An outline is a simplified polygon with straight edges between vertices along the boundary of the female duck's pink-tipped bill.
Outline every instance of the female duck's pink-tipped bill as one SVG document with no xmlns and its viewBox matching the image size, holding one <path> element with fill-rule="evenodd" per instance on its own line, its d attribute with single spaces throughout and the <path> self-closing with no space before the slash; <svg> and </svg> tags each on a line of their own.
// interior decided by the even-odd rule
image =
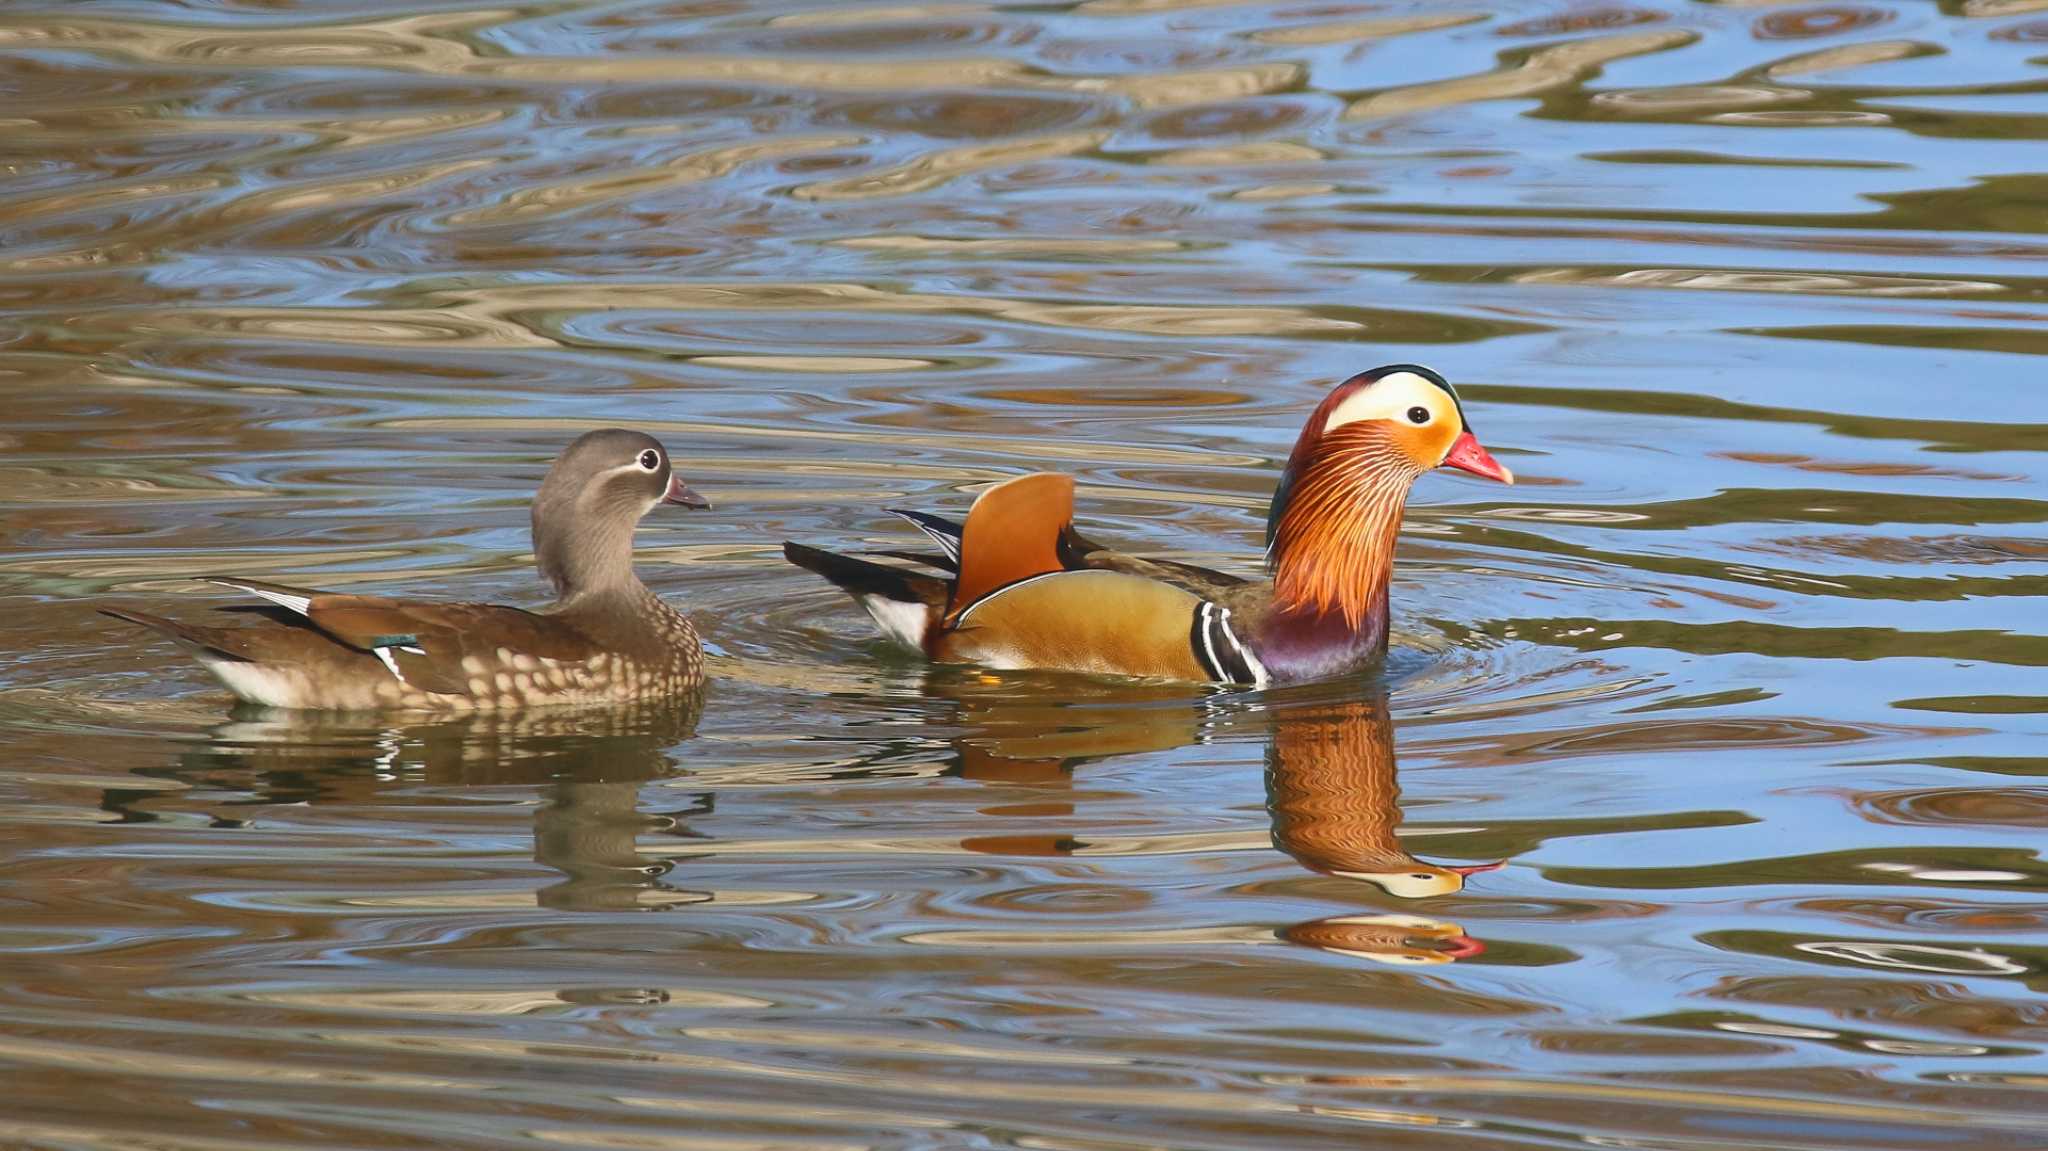
<svg viewBox="0 0 2048 1151">
<path fill-rule="evenodd" d="M 1468 430 L 1461 432 L 1443 461 L 1443 466 L 1450 466 L 1477 475 L 1509 484 L 1515 483 L 1512 472 L 1505 466 L 1499 463 L 1477 440 L 1473 433 Z"/>
<path fill-rule="evenodd" d="M 1474 865 L 1448 865 L 1444 868 L 1465 877 L 1475 874 L 1499 870 L 1505 866 L 1507 860 L 1499 860 L 1493 862 Z"/>
<path fill-rule="evenodd" d="M 669 486 L 662 499 L 663 503 L 683 506 L 695 509 L 710 509 L 710 503 L 687 486 L 680 477 L 672 474 Z"/>
</svg>

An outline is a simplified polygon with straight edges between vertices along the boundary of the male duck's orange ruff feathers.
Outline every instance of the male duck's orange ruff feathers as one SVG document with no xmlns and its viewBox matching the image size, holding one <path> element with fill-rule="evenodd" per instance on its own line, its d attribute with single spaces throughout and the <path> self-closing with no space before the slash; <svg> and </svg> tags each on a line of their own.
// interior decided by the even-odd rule
<svg viewBox="0 0 2048 1151">
<path fill-rule="evenodd" d="M 587 434 L 563 452 L 544 483 L 535 508 L 536 553 L 563 593 L 557 603 L 541 612 L 484 603 L 431 603 L 335 593 L 228 576 L 211 580 L 267 602 L 228 610 L 260 621 L 240 628 L 199 626 L 127 609 L 104 609 L 106 614 L 156 630 L 182 645 L 242 700 L 273 707 L 332 710 L 498 711 L 539 705 L 613 703 L 668 698 L 695 691 L 704 679 L 701 645 L 690 622 L 641 584 L 631 569 L 631 524 L 658 502 L 707 506 L 676 478 L 659 443 L 638 433 L 615 429 Z"/>
<path fill-rule="evenodd" d="M 1019 477 L 983 491 L 963 524 L 922 512 L 900 512 L 943 549 L 943 557 L 890 552 L 946 573 L 932 575 L 786 543 L 785 555 L 852 593 L 888 636 L 937 660 L 1249 684 L 1313 679 L 1354 670 L 1379 658 L 1386 650 L 1392 553 L 1408 488 L 1423 473 L 1442 464 L 1513 482 L 1464 426 L 1462 409 L 1450 384 L 1424 367 L 1393 365 L 1352 377 L 1319 404 L 1291 454 L 1269 517 L 1270 580 L 1251 580 L 1176 561 L 1143 559 L 1106 549 L 1079 535 L 1071 526 L 1072 480 L 1052 474 Z"/>
</svg>

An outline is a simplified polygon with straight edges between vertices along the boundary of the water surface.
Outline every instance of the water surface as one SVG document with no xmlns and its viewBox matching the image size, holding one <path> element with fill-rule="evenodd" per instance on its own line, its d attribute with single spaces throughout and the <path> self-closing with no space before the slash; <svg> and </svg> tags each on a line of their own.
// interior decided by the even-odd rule
<svg viewBox="0 0 2048 1151">
<path fill-rule="evenodd" d="M 2048 1028 L 2048 758 L 2048 399 L 2043 399 L 2048 7 L 2028 0 L 1873 3 L 857 3 L 20 2 L 0 12 L 0 932 L 0 1146 L 185 1151 L 291 1148 L 1276 1148 L 2020 1149 L 2041 1146 Z M 1250 572 L 1278 463 L 1322 390 L 1364 366 L 1425 361 L 1463 385 L 1474 427 L 1523 484 L 1434 475 L 1417 486 L 1396 582 L 1397 648 L 1382 679 L 1260 694 L 924 668 L 888 655 L 847 600 L 778 557 L 784 537 L 855 549 L 910 544 L 890 505 L 959 511 L 982 483 L 1039 467 L 1074 472 L 1091 536 Z M 385 723 L 241 713 L 179 654 L 93 607 L 193 613 L 223 598 L 187 577 L 216 570 L 320 586 L 536 602 L 524 503 L 553 453 L 580 429 L 619 422 L 660 434 L 716 511 L 652 517 L 640 537 L 648 581 L 692 610 L 718 658 L 705 710 Z M 1420 893 L 1399 875 L 1496 860 L 1458 893 Z"/>
</svg>

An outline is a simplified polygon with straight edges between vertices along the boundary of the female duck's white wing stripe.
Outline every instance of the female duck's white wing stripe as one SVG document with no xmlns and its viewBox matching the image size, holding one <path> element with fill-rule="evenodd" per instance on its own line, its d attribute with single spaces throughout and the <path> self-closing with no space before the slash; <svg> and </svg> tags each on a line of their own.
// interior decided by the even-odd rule
<svg viewBox="0 0 2048 1151">
<path fill-rule="evenodd" d="M 310 610 L 310 596 L 294 595 L 283 592 L 221 579 L 216 579 L 209 582 L 237 589 L 276 604 L 300 615 L 308 615 Z"/>
</svg>

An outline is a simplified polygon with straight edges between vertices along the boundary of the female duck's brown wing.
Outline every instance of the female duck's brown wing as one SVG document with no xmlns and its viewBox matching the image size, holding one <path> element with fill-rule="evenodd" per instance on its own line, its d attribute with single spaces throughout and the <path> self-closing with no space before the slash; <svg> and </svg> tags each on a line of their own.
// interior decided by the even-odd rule
<svg viewBox="0 0 2048 1151">
<path fill-rule="evenodd" d="M 451 694 L 474 694 L 472 681 L 482 676 L 535 671 L 545 663 L 582 663 L 605 650 L 571 622 L 506 606 L 476 603 L 427 603 L 323 592 L 252 580 L 221 578 L 211 581 L 248 592 L 299 615 L 322 634 L 347 647 L 376 657 L 399 681 L 421 691 Z"/>
<path fill-rule="evenodd" d="M 100 613 L 154 630 L 204 659 L 222 659 L 243 663 L 317 670 L 322 674 L 373 673 L 379 675 L 388 674 L 367 651 L 353 648 L 325 634 L 301 616 L 273 606 L 226 608 L 238 615 L 256 616 L 261 622 L 231 627 L 211 627 L 126 608 L 100 608 Z"/>
</svg>

